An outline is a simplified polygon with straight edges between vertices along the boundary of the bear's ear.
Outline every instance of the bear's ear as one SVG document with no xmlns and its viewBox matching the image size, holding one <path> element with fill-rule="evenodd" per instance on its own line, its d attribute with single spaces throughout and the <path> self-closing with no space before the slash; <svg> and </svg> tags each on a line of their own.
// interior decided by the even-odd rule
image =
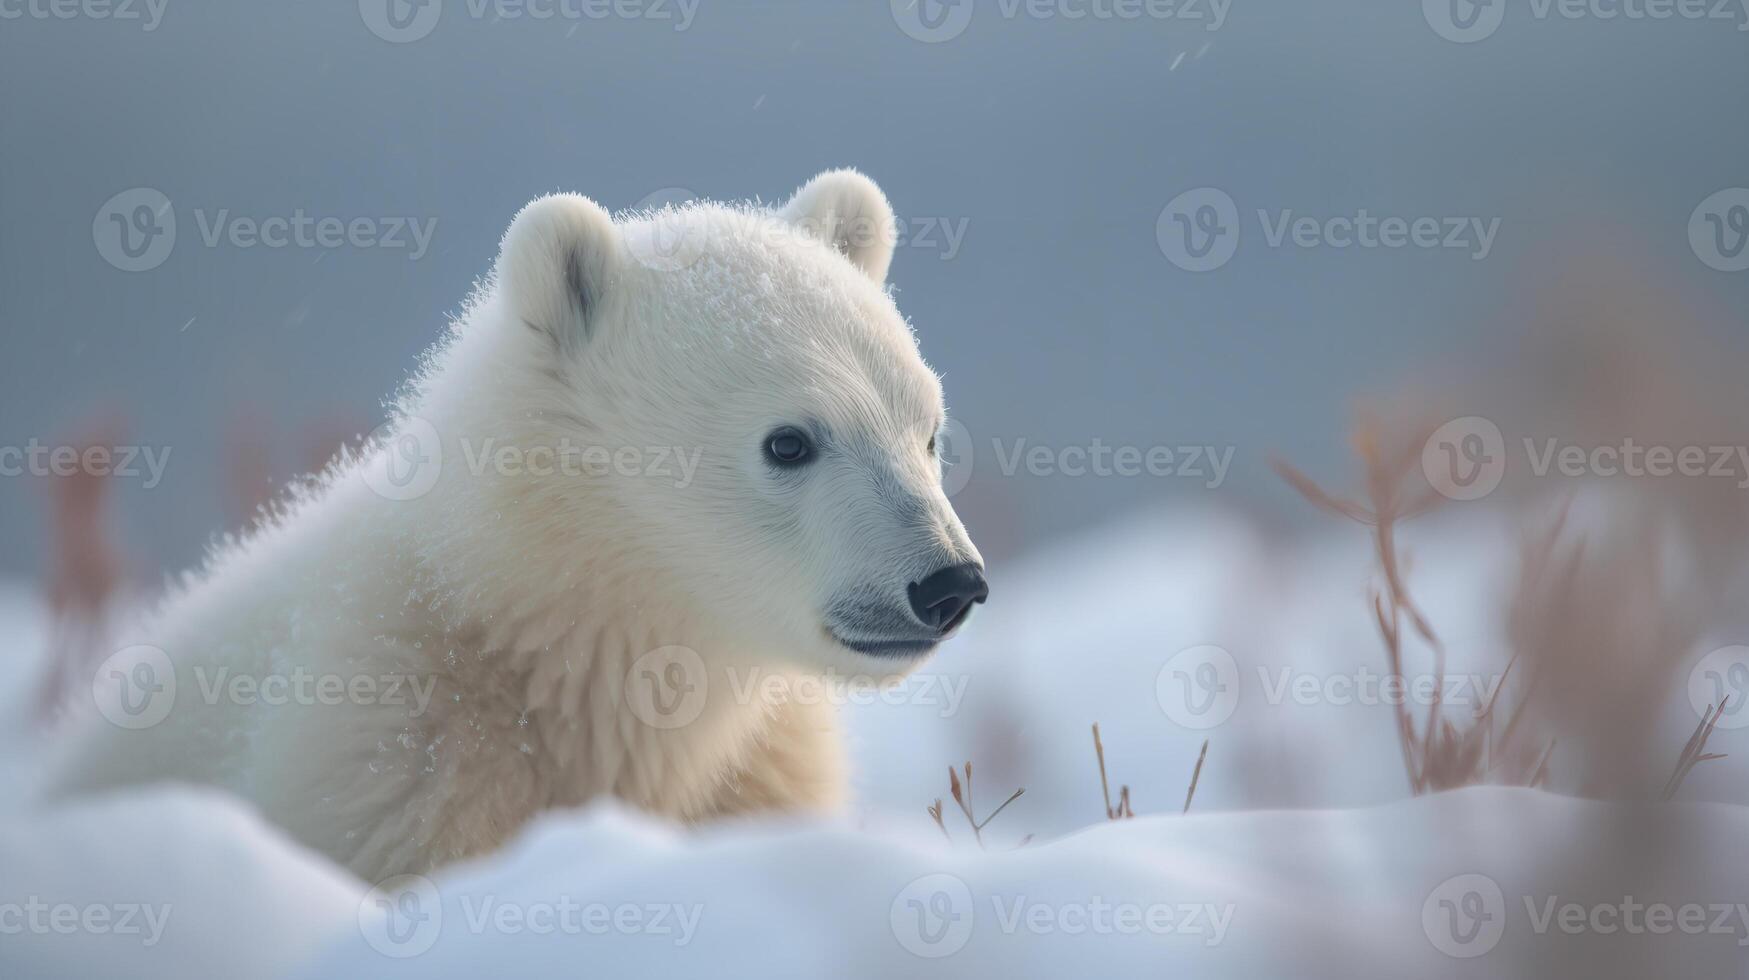
<svg viewBox="0 0 1749 980">
<path fill-rule="evenodd" d="M 608 212 L 594 202 L 578 194 L 553 194 L 533 200 L 516 215 L 502 240 L 495 275 L 498 288 L 513 311 L 528 327 L 550 335 L 561 349 L 571 349 L 587 340 L 603 303 L 622 278 L 625 262 L 623 241 Z"/>
<path fill-rule="evenodd" d="M 841 169 L 821 173 L 801 187 L 779 213 L 783 218 L 801 227 L 844 254 L 877 284 L 885 281 L 897 238 L 895 215 L 885 196 L 873 181 L 855 170 Z"/>
</svg>

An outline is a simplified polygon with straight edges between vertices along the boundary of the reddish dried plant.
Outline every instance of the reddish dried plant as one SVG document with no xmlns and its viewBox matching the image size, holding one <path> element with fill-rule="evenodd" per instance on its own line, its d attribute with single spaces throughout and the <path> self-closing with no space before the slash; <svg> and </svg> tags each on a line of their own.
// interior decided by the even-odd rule
<svg viewBox="0 0 1749 980">
<path fill-rule="evenodd" d="M 1135 814 L 1131 802 L 1130 786 L 1120 785 L 1117 802 L 1113 803 L 1109 787 L 1109 780 L 1099 724 L 1094 722 L 1091 727 L 1106 817 L 1110 821 L 1134 818 Z M 1204 739 L 1192 773 L 1181 813 L 1187 813 L 1193 799 L 1208 752 L 1209 741 Z"/>
<path fill-rule="evenodd" d="M 1093 723 L 1092 734 L 1100 778 L 1106 816 L 1108 820 L 1115 820 L 1132 818 L 1134 813 L 1130 803 L 1130 791 L 1128 785 L 1121 785 L 1117 802 L 1112 804 L 1104 752 L 1098 723 Z"/>
<path fill-rule="evenodd" d="M 81 469 L 51 480 L 52 535 L 50 545 L 51 570 L 46 588 L 51 619 L 47 668 L 36 699 L 35 712 L 38 723 L 46 723 L 56 715 L 80 672 L 87 668 L 101 650 L 108 627 L 110 601 L 121 585 L 123 563 L 108 520 L 109 479 L 106 475 Z M 81 459 L 87 447 L 117 445 L 124 431 L 119 421 L 111 418 L 92 427 L 78 443 Z"/>
<path fill-rule="evenodd" d="M 1419 448 L 1433 431 L 1430 425 L 1415 431 L 1417 437 L 1392 443 L 1374 418 L 1363 417 L 1352 442 L 1363 469 L 1365 500 L 1344 499 L 1331 494 L 1293 466 L 1279 460 L 1272 463 L 1277 473 L 1306 499 L 1330 513 L 1369 527 L 1380 578 L 1369 599 L 1384 649 L 1387 671 L 1400 685 L 1405 679 L 1405 660 L 1411 641 L 1418 641 L 1431 655 L 1433 678 L 1444 677 L 1448 650 L 1409 590 L 1404 573 L 1405 560 L 1397 541 L 1397 524 L 1432 510 L 1443 500 L 1430 485 L 1415 489 L 1411 478 L 1420 464 Z M 1522 713 L 1529 700 L 1521 699 L 1498 739 L 1493 734 L 1500 686 L 1462 727 L 1445 717 L 1441 683 L 1435 683 L 1423 718 L 1414 717 L 1405 698 L 1395 701 L 1395 726 L 1411 791 L 1416 795 L 1487 781 L 1536 786 L 1545 781 L 1552 740 L 1531 756 L 1524 754 L 1518 743 Z M 1516 658 L 1506 668 L 1501 681 L 1511 674 Z"/>
<path fill-rule="evenodd" d="M 982 831 L 1010 804 L 1025 793 L 1024 787 L 1017 789 L 985 817 L 981 820 L 975 816 L 971 800 L 973 771 L 971 761 L 966 761 L 963 766 L 964 779 L 953 767 L 949 766 L 950 794 L 964 816 L 980 849 L 984 846 Z M 937 798 L 926 810 L 947 839 L 952 840 L 944 819 L 943 801 Z M 1023 846 L 1033 838 L 1029 833 L 1021 839 L 1017 846 Z"/>
<path fill-rule="evenodd" d="M 1671 775 L 1663 787 L 1660 798 L 1665 801 L 1673 799 L 1687 775 L 1698 763 L 1726 758 L 1726 753 L 1706 753 L 1706 744 L 1731 701 L 1727 695 L 1716 708 L 1709 705 L 1695 731 L 1682 751 Z"/>
<path fill-rule="evenodd" d="M 1672 578 L 1659 555 L 1672 516 L 1693 517 L 1693 500 L 1664 490 L 1612 501 L 1605 520 L 1593 522 L 1590 535 L 1569 533 L 1571 499 L 1563 499 L 1540 532 L 1524 535 L 1519 557 L 1520 569 L 1506 618 L 1510 655 L 1494 693 L 1463 723 L 1446 718 L 1437 683 L 1422 718 L 1400 701 L 1396 706 L 1396 729 L 1410 788 L 1415 795 L 1479 783 L 1545 786 L 1557 741 L 1576 741 L 1585 751 L 1571 761 L 1580 792 L 1600 796 L 1642 795 L 1652 765 L 1650 747 L 1659 711 L 1680 658 L 1700 640 L 1715 589 L 1669 590 Z M 1412 645 L 1425 649 L 1435 678 L 1444 677 L 1447 648 L 1407 587 L 1397 525 L 1431 510 L 1443 500 L 1430 488 L 1412 490 L 1421 448 L 1433 427 L 1410 429 L 1411 439 L 1388 441 L 1376 417 L 1363 416 L 1354 443 L 1364 471 L 1364 500 L 1337 498 L 1286 462 L 1273 464 L 1283 479 L 1319 508 L 1370 528 L 1379 578 L 1370 598 L 1389 674 L 1402 684 Z M 1718 716 L 1710 707 L 1664 786 L 1663 796 L 1673 795 L 1693 766 L 1720 756 L 1703 751 Z M 1517 684 L 1510 708 L 1500 702 L 1508 679 Z"/>
</svg>

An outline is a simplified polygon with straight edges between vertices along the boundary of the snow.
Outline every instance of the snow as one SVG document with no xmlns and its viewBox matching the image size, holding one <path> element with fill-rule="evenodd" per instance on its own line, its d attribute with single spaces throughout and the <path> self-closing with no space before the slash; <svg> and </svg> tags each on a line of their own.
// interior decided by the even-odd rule
<svg viewBox="0 0 1749 980">
<path fill-rule="evenodd" d="M 1353 527 L 1298 541 L 1277 540 L 1231 512 L 1144 514 L 992 572 L 993 600 L 931 665 L 899 689 L 853 698 L 844 708 L 859 803 L 838 820 L 745 822 L 687 832 L 609 803 L 543 817 L 499 855 L 423 877 L 368 884 L 290 842 L 237 801 L 206 791 L 164 786 L 35 811 L 20 805 L 45 746 L 14 739 L 0 761 L 0 977 L 262 977 L 267 978 L 549 976 L 1268 976 L 1741 975 L 1749 960 L 1747 809 L 1718 801 L 1655 807 L 1585 801 L 1551 792 L 1481 787 L 1409 801 L 1389 704 L 1352 703 L 1339 683 L 1378 671 L 1381 653 L 1365 604 L 1370 574 L 1365 538 Z M 1411 570 L 1418 596 L 1447 636 L 1456 673 L 1499 670 L 1498 613 L 1515 543 L 1492 514 L 1415 526 L 1405 542 L 1411 554 L 1440 556 Z M 1027 791 L 984 830 L 981 850 L 948 800 L 948 842 L 923 809 L 947 791 L 945 768 L 972 759 L 980 817 L 1020 785 Z M 1173 671 L 1210 662 L 1211 645 L 1232 656 L 1232 696 L 1201 716 L 1174 702 Z M 24 591 L 0 589 L 0 621 L 15 652 L 42 648 L 44 618 Z M 1682 792 L 1685 800 L 1740 800 L 1744 782 L 1739 753 L 1698 769 Z M 1139 818 L 1107 823 L 1088 727 L 1100 723 L 1112 784 L 1130 785 Z M 13 719 L 35 683 L 30 656 L 0 657 L 0 699 Z M 1668 718 L 1672 759 L 1695 721 L 1679 683 Z M 1211 746 L 1190 814 L 1178 814 L 1202 740 Z M 1284 696 L 1283 676 L 1313 678 L 1315 698 Z M 1720 729 L 1714 750 L 1731 752 L 1737 730 Z"/>
<path fill-rule="evenodd" d="M 383 934 L 371 926 L 340 936 L 299 976 L 474 977 L 493 973 L 538 976 L 569 974 L 585 962 L 599 976 L 1075 976 L 1097 969 L 1115 976 L 1350 977 L 1362 963 L 1381 976 L 1439 975 L 1463 966 L 1435 948 L 1422 924 L 1423 907 L 1440 883 L 1458 874 L 1484 874 L 1511 898 L 1506 934 L 1484 963 L 1537 963 L 1570 951 L 1558 938 L 1536 936 L 1519 895 L 1541 902 L 1539 841 L 1585 850 L 1607 845 L 1619 831 L 1614 808 L 1530 791 L 1479 788 L 1443 797 L 1349 812 L 1277 811 L 1224 816 L 1152 817 L 1092 827 L 1049 844 L 1012 851 L 954 850 L 927 836 L 870 833 L 843 826 L 754 826 L 685 838 L 608 807 L 541 823 L 500 860 L 438 878 L 440 929 L 409 943 L 425 952 L 385 962 Z M 696 916 L 697 930 L 687 937 L 670 921 L 646 930 L 531 934 L 532 925 L 482 914 L 487 904 L 526 912 L 559 906 L 566 897 L 579 906 L 685 909 Z M 1686 901 L 1689 894 L 1735 895 L 1749 860 L 1738 848 L 1735 857 L 1686 865 L 1672 897 L 1647 880 L 1631 883 L 1641 900 Z M 1690 805 L 1669 818 L 1685 837 L 1720 842 L 1749 828 L 1742 810 Z M 1719 965 L 1744 962 L 1734 935 L 1707 937 L 1688 962 Z M 1576 890 L 1562 897 L 1596 902 L 1604 897 Z"/>
<path fill-rule="evenodd" d="M 105 909 L 118 931 L 131 904 L 154 903 L 163 929 L 154 937 L 140 913 L 131 932 L 38 930 L 7 934 L 0 943 L 8 977 L 275 977 L 686 976 L 809 977 L 1151 975 L 1214 977 L 1536 976 L 1584 961 L 1625 968 L 1624 954 L 1665 956 L 1689 975 L 1740 975 L 1749 935 L 1740 889 L 1749 874 L 1749 814 L 1735 806 L 1686 803 L 1651 812 L 1527 790 L 1479 788 L 1368 809 L 1138 817 L 1015 850 L 953 848 L 927 835 L 859 829 L 848 824 L 749 824 L 689 835 L 607 804 L 542 820 L 496 858 L 374 891 L 288 843 L 229 800 L 180 788 L 65 807 L 49 821 L 17 817 L 0 830 L 7 901 Z M 1547 911 L 1574 903 L 1607 928 L 1623 903 L 1699 908 L 1707 934 L 1564 934 Z M 1655 849 L 1659 840 L 1685 845 L 1620 875 L 1561 874 L 1567 860 L 1616 853 L 1625 843 Z M 1475 890 L 1481 929 L 1451 928 L 1440 901 Z M 1615 928 L 1634 928 L 1632 911 Z"/>
<path fill-rule="evenodd" d="M 993 598 L 960 636 L 905 686 L 914 698 L 847 708 L 866 819 L 877 821 L 900 811 L 909 819 L 946 791 L 946 767 L 973 760 L 990 806 L 1021 785 L 1028 790 L 994 825 L 1016 840 L 1021 834 L 1062 835 L 1104 815 L 1089 728 L 1100 723 L 1111 779 L 1132 785 L 1138 814 L 1179 808 L 1203 739 L 1211 744 L 1195 801 L 1196 811 L 1284 807 L 1358 807 L 1397 801 L 1408 793 L 1391 704 L 1377 691 L 1385 660 L 1367 596 L 1376 574 L 1365 529 L 1343 524 L 1300 541 L 1276 542 L 1230 511 L 1144 513 L 991 574 Z M 1447 713 L 1460 718 L 1497 683 L 1508 659 L 1501 621 L 1516 570 L 1517 522 L 1503 513 L 1473 511 L 1447 519 L 1428 518 L 1401 528 L 1413 591 L 1448 646 Z M 1219 725 L 1179 712 L 1160 675 L 1181 653 L 1213 645 L 1233 657 L 1235 702 Z M 1749 752 L 1697 769 L 1684 798 L 1749 802 Z M 1700 718 L 1678 683 L 1661 734 L 1672 761 Z M 1711 637 L 1687 658 L 1690 664 L 1741 635 Z M 1431 665 L 1414 651 L 1406 664 L 1411 676 L 1430 681 Z M 1728 752 L 1736 731 L 1719 730 L 1716 750 Z M 961 692 L 957 710 L 948 710 L 946 690 Z M 1575 792 L 1556 766 L 1554 787 Z"/>
<path fill-rule="evenodd" d="M 0 973 L 8 977 L 280 977 L 306 957 L 312 945 L 355 925 L 355 909 L 366 888 L 341 870 L 291 843 L 237 801 L 216 793 L 179 788 L 113 796 L 58 808 L 48 815 L 13 813 L 0 828 Z"/>
</svg>

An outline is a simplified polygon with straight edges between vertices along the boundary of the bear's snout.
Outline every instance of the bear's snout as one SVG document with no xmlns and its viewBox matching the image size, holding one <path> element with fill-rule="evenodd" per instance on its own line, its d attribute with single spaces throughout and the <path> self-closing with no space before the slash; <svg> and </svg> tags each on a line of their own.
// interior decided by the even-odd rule
<svg viewBox="0 0 1749 980">
<path fill-rule="evenodd" d="M 949 633 L 962 622 L 974 604 L 985 602 L 989 592 L 982 566 L 973 561 L 939 569 L 918 582 L 910 583 L 907 588 L 909 602 L 914 613 L 923 624 L 941 634 Z"/>
</svg>

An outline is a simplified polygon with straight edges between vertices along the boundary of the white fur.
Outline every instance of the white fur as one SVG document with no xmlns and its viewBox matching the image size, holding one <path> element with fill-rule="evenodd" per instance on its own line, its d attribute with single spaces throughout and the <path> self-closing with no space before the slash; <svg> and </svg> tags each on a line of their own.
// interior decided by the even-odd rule
<svg viewBox="0 0 1749 980">
<path fill-rule="evenodd" d="M 495 848 L 536 812 L 611 793 L 657 813 L 691 821 L 748 809 L 830 807 L 842 799 L 843 777 L 830 708 L 736 694 L 746 677 L 830 672 L 895 677 L 915 664 L 854 653 L 825 633 L 824 610 L 843 595 L 903 610 L 905 584 L 944 564 L 979 560 L 940 488 L 938 463 L 926 447 L 943 418 L 940 388 L 882 283 L 891 255 L 892 210 L 868 178 L 844 171 L 818 176 L 782 211 L 703 204 L 616 220 L 584 197 L 557 194 L 528 204 L 506 233 L 498 262 L 400 400 L 392 430 L 305 488 L 253 533 L 218 550 L 132 641 L 160 646 L 176 664 L 176 707 L 162 723 L 134 732 L 97 720 L 60 772 L 61 793 L 167 778 L 216 783 L 249 799 L 296 837 L 370 879 L 428 868 Z M 312 676 L 408 676 L 435 684 L 430 704 L 265 705 L 204 696 L 218 676 L 286 676 L 301 668 Z M 697 456 L 697 471 L 684 487 L 675 473 L 529 473 L 526 468 L 473 467 L 490 439 L 494 450 L 579 445 L 615 450 L 678 447 Z M 639 658 L 667 646 L 696 650 L 708 691 L 697 719 L 676 729 L 648 725 L 626 702 Z M 426 424 L 441 438 L 442 472 L 432 490 L 412 500 L 385 499 L 365 479 L 389 465 L 398 439 Z M 834 434 L 832 447 L 801 474 L 775 474 L 760 454 L 770 429 L 807 418 L 822 421 Z M 654 233 L 679 231 L 697 255 L 681 268 L 648 254 Z M 877 235 L 847 233 L 846 214 Z"/>
</svg>

